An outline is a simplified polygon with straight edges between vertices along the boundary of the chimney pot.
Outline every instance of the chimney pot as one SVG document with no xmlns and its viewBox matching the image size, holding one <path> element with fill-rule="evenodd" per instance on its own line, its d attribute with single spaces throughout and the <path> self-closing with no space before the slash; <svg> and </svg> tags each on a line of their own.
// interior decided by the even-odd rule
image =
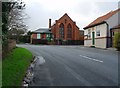
<svg viewBox="0 0 120 88">
<path fill-rule="evenodd" d="M 49 28 L 51 28 L 51 19 L 49 19 Z"/>
</svg>

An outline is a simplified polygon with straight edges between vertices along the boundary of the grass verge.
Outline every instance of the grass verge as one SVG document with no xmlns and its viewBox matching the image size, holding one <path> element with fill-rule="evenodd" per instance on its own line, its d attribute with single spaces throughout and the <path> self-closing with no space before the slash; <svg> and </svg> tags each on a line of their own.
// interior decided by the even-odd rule
<svg viewBox="0 0 120 88">
<path fill-rule="evenodd" d="M 31 60 L 32 60 L 32 56 L 33 57 L 31 52 L 24 48 L 17 48 L 13 49 L 11 53 L 10 53 L 3 59 L 2 64 L 2 84 L 3 88 L 5 86 L 21 86 L 22 81 L 25 75 L 25 73 L 29 65 Z"/>
<path fill-rule="evenodd" d="M 0 88 L 2 87 L 2 61 L 0 61 Z"/>
</svg>

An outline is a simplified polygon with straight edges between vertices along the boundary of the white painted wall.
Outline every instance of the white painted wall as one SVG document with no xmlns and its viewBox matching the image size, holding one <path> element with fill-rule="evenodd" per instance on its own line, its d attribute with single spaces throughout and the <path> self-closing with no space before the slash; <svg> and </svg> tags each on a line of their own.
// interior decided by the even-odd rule
<svg viewBox="0 0 120 88">
<path fill-rule="evenodd" d="M 102 37 L 106 37 L 107 35 L 107 26 L 105 22 L 104 24 L 98 25 L 96 26 L 94 32 L 95 30 L 95 38 L 102 38 L 100 39 L 95 39 L 95 47 L 102 48 L 106 48 L 106 40 L 108 39 Z M 100 36 L 97 36 L 96 34 L 97 30 L 100 30 Z"/>
<path fill-rule="evenodd" d="M 107 26 L 104 22 L 104 24 L 99 25 L 95 27 L 95 38 L 104 37 L 108 36 L 107 35 Z M 96 36 L 96 31 L 99 30 L 100 30 L 100 36 Z"/>
<path fill-rule="evenodd" d="M 120 10 L 119 12 L 115 14 L 105 21 L 108 23 L 109 27 L 109 33 L 108 31 L 109 35 L 107 36 L 110 36 L 110 29 L 118 25 L 119 23 L 120 25 L 120 22 L 118 18 L 120 13 Z"/>
<path fill-rule="evenodd" d="M 106 21 L 109 25 L 109 29 L 114 27 L 115 26 L 119 25 L 118 24 L 118 14 L 120 14 L 120 10 L 119 13 L 117 13 L 112 16 L 108 19 Z"/>
<path fill-rule="evenodd" d="M 101 38 L 103 39 L 95 39 L 95 47 L 102 48 L 106 48 L 106 38 Z"/>
<path fill-rule="evenodd" d="M 84 46 L 92 46 L 92 40 L 84 40 Z M 93 28 L 89 28 L 85 30 L 84 31 L 84 35 L 88 35 L 88 30 L 90 30 L 91 32 L 91 36 L 92 34 L 92 29 Z M 87 39 L 91 39 L 92 36 L 90 38 Z"/>
<path fill-rule="evenodd" d="M 107 25 L 105 23 L 91 28 L 88 28 L 88 29 L 84 30 L 84 35 L 87 35 L 88 34 L 88 30 L 90 29 L 91 33 L 91 39 L 90 37 L 91 40 L 87 39 L 89 40 L 84 40 L 84 46 L 92 46 L 92 36 L 92 32 L 95 32 L 95 38 L 106 37 L 107 35 L 106 36 L 107 32 Z M 103 39 L 95 39 L 95 47 L 104 48 L 106 48 L 106 38 L 101 38 Z M 100 30 L 100 36 L 96 36 L 96 30 Z"/>
<path fill-rule="evenodd" d="M 92 46 L 92 40 L 84 40 L 84 46 Z"/>
</svg>

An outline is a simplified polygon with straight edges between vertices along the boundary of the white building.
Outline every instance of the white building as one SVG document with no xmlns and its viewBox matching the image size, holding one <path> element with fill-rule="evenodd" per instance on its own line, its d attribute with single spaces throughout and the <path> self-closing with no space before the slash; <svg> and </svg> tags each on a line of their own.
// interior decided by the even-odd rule
<svg viewBox="0 0 120 88">
<path fill-rule="evenodd" d="M 84 27 L 84 46 L 91 46 L 101 48 L 108 48 L 112 46 L 112 37 L 111 28 L 112 28 L 117 25 L 120 24 L 118 19 L 119 19 L 118 13 L 120 13 L 120 9 L 116 9 L 118 10 L 112 11 L 110 12 L 105 15 L 102 16 L 98 18 L 88 25 L 89 26 Z"/>
</svg>

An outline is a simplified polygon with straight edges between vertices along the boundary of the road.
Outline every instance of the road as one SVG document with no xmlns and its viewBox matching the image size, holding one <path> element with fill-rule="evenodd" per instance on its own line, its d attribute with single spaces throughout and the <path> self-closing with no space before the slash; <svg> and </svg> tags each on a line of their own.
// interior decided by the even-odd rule
<svg viewBox="0 0 120 88">
<path fill-rule="evenodd" d="M 46 62 L 41 65 L 37 66 L 36 66 L 35 70 L 34 74 L 35 72 L 33 83 L 32 82 L 31 86 L 117 86 L 118 84 L 118 52 L 116 51 L 99 49 L 80 46 L 59 46 L 35 45 L 31 45 L 27 44 L 29 45 L 17 45 L 17 46 L 26 48 L 30 50 L 35 56 L 42 56 Z"/>
</svg>

